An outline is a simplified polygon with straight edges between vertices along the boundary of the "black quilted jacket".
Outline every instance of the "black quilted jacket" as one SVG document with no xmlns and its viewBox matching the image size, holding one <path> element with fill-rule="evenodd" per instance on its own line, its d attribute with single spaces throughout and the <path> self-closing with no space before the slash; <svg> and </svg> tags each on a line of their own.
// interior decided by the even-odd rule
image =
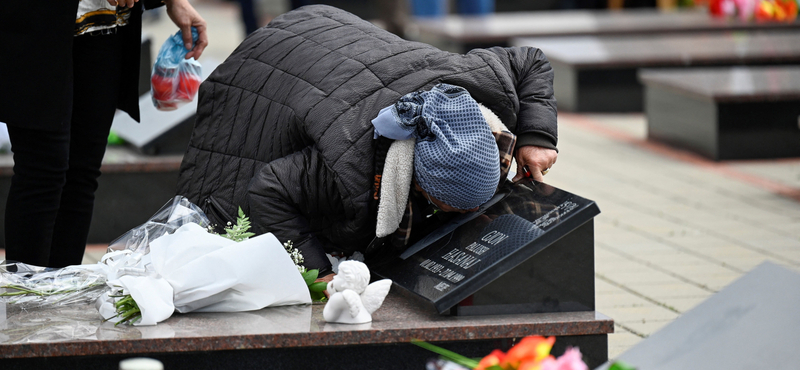
<svg viewBox="0 0 800 370">
<path fill-rule="evenodd" d="M 518 137 L 518 145 L 536 145 L 555 148 L 557 142 L 556 105 L 552 88 L 553 73 L 544 55 L 537 48 L 508 48 L 476 49 L 464 55 L 445 52 L 425 44 L 406 41 L 340 9 L 321 5 L 304 7 L 276 18 L 266 27 L 251 34 L 201 86 L 196 124 L 180 171 L 178 192 L 206 210 L 213 222 L 224 223 L 234 219 L 238 205 L 250 217 L 255 233 L 272 232 L 282 241 L 291 240 L 303 251 L 307 267 L 326 269 L 329 265 L 323 252 L 363 250 L 375 236 L 376 214 L 369 205 L 372 199 L 375 143 L 371 121 L 380 109 L 396 102 L 405 93 L 426 89 L 442 82 L 465 87 L 476 100 L 491 108 Z"/>
</svg>

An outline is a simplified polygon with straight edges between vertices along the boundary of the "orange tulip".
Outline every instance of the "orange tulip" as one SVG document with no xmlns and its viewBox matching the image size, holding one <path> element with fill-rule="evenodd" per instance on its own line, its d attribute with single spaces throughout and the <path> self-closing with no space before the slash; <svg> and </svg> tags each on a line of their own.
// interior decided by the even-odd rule
<svg viewBox="0 0 800 370">
<path fill-rule="evenodd" d="M 548 357 L 551 349 L 555 341 L 555 337 L 530 336 L 524 338 L 516 345 L 510 349 L 501 365 L 506 368 L 511 368 L 515 369 L 519 367 L 522 362 L 530 362 L 537 363 Z"/>
<path fill-rule="evenodd" d="M 791 22 L 795 20 L 798 14 L 798 4 L 796 0 L 777 0 L 777 8 L 780 8 L 785 14 L 784 21 Z"/>
<path fill-rule="evenodd" d="M 773 2 L 774 12 L 774 20 L 781 22 L 786 20 L 786 19 L 788 15 L 784 9 L 780 6 L 779 6 L 777 2 Z"/>
<path fill-rule="evenodd" d="M 516 370 L 540 370 L 545 362 L 549 360 L 551 361 L 555 361 L 554 356 L 548 355 L 540 360 L 536 361 L 527 361 L 520 363 L 519 367 L 516 368 Z"/>
<path fill-rule="evenodd" d="M 756 9 L 755 14 L 754 14 L 757 21 L 763 22 L 765 21 L 769 21 L 773 19 L 775 15 L 775 7 L 773 3 L 769 1 L 764 0 L 759 2 Z"/>
<path fill-rule="evenodd" d="M 493 366 L 498 365 L 503 361 L 507 354 L 498 349 L 496 349 L 488 355 L 483 358 L 473 370 L 484 370 L 489 367 Z"/>
</svg>

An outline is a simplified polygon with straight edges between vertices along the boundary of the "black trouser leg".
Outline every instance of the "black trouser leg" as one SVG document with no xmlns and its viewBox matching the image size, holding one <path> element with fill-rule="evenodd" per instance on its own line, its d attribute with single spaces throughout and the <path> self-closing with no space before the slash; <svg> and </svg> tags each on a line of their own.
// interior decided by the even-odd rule
<svg viewBox="0 0 800 370">
<path fill-rule="evenodd" d="M 73 90 L 74 97 L 70 145 L 69 166 L 53 233 L 49 266 L 58 267 L 74 264 L 80 264 L 84 253 L 92 218 L 95 195 L 98 185 L 97 180 L 101 173 L 100 168 L 107 144 L 107 139 L 116 109 L 118 99 L 120 68 L 120 53 L 116 34 L 97 36 L 79 36 L 74 40 L 73 56 L 75 84 Z"/>
<path fill-rule="evenodd" d="M 6 238 L 6 258 L 40 266 L 60 267 L 81 263 L 90 227 L 97 181 L 110 127 L 116 108 L 120 75 L 120 54 L 116 34 L 97 36 L 80 36 L 75 38 L 73 49 L 74 77 L 72 119 L 69 126 L 57 131 L 43 131 L 9 127 L 15 164 L 6 212 L 5 234 Z"/>
<path fill-rule="evenodd" d="M 68 126 L 58 131 L 41 131 L 9 126 L 8 129 L 13 151 L 14 169 L 5 212 L 5 239 L 6 259 L 39 266 L 47 266 L 49 262 L 52 234 L 68 167 L 69 135 Z"/>
</svg>

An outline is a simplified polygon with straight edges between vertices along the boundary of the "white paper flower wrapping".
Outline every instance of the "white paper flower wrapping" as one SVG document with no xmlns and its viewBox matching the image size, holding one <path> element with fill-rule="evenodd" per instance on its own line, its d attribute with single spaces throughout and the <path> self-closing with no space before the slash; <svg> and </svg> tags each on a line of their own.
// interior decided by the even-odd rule
<svg viewBox="0 0 800 370">
<path fill-rule="evenodd" d="M 123 276 L 114 282 L 114 284 L 123 287 L 123 294 L 130 294 L 139 306 L 142 314 L 141 319 L 137 321 L 134 325 L 140 326 L 155 325 L 159 322 L 165 320 L 171 316 L 175 310 L 173 302 L 173 289 L 166 280 L 159 278 L 140 276 Z M 105 318 L 112 322 L 117 322 L 121 319 L 117 317 L 114 303 L 116 299 L 110 298 L 106 292 L 96 303 L 99 313 Z"/>
<path fill-rule="evenodd" d="M 126 293 L 130 293 L 142 311 L 142 319 L 135 325 L 152 325 L 169 317 L 174 310 L 184 313 L 193 311 L 210 312 L 230 312 L 256 310 L 264 307 L 311 303 L 309 291 L 302 277 L 280 242 L 271 234 L 265 234 L 240 242 L 235 242 L 226 238 L 208 233 L 203 227 L 193 223 L 183 225 L 172 234 L 163 236 L 151 242 L 149 254 L 141 261 L 148 272 L 147 276 L 123 276 L 109 284 L 123 287 Z M 98 302 L 98 308 L 106 319 L 114 315 L 112 302 Z M 164 297 L 172 297 L 170 302 Z"/>
</svg>

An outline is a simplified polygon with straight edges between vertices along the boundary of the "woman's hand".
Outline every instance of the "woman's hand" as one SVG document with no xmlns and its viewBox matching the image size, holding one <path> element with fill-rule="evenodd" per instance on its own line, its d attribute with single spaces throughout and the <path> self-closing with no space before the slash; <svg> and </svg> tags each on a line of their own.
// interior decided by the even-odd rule
<svg viewBox="0 0 800 370">
<path fill-rule="evenodd" d="M 124 7 L 132 8 L 138 0 L 107 0 L 108 3 L 113 6 Z"/>
<path fill-rule="evenodd" d="M 170 18 L 177 27 L 181 30 L 185 48 L 190 51 L 185 56 L 186 59 L 193 58 L 198 59 L 208 44 L 207 27 L 206 22 L 193 7 L 189 4 L 188 0 L 163 0 L 167 8 L 167 12 Z M 198 32 L 198 40 L 192 48 L 192 36 L 191 27 L 195 27 Z M 139 1 L 137 0 L 119 0 L 122 1 Z"/>
<path fill-rule="evenodd" d="M 330 283 L 336 275 L 335 273 L 331 273 L 327 275 L 316 279 L 315 282 L 321 282 Z M 323 291 L 323 292 L 328 299 L 330 299 L 330 294 L 327 289 Z"/>
<path fill-rule="evenodd" d="M 538 182 L 543 182 L 543 176 L 552 166 L 556 162 L 558 154 L 555 150 L 547 148 L 535 146 L 524 146 L 516 149 L 516 154 L 517 172 L 512 181 L 516 182 L 524 177 L 524 172 L 523 167 L 527 166 L 533 179 Z"/>
</svg>

